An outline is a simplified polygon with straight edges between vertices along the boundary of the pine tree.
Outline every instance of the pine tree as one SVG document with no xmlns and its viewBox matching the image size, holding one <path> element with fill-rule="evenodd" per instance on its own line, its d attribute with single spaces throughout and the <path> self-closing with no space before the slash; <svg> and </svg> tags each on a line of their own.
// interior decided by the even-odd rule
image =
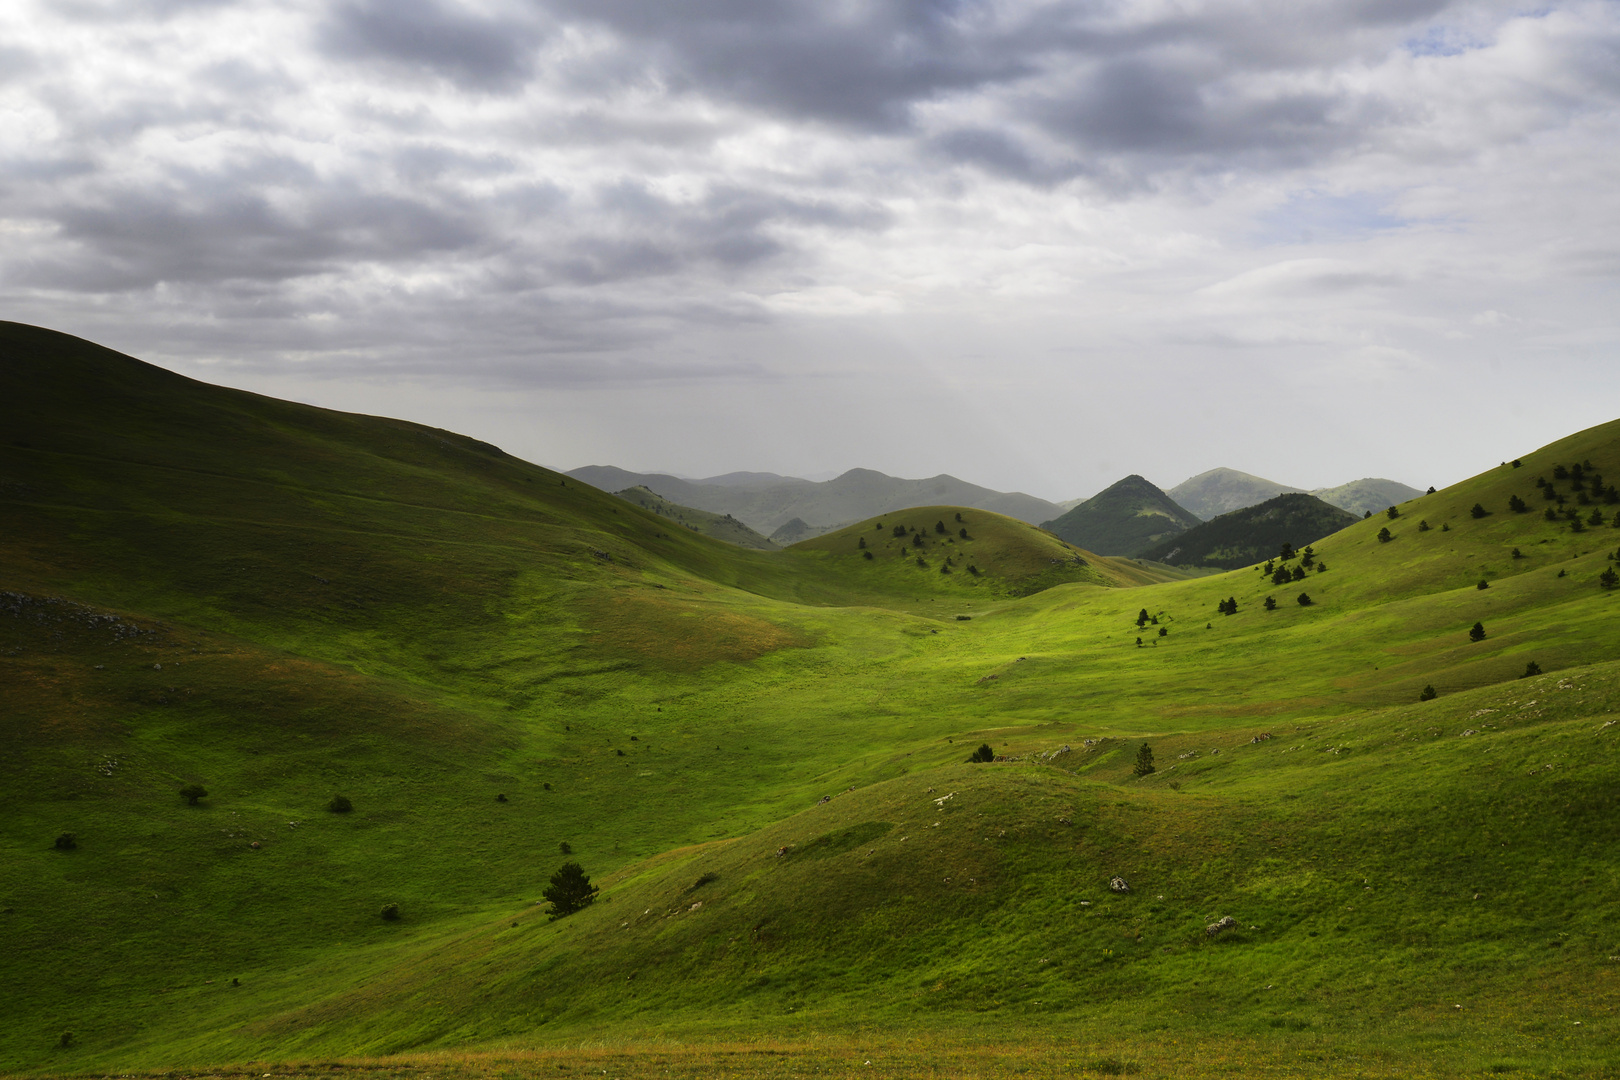
<svg viewBox="0 0 1620 1080">
<path fill-rule="evenodd" d="M 1301 606 L 1311 606 L 1313 601 L 1309 594 L 1302 592 L 1297 598 L 1297 603 Z"/>
<path fill-rule="evenodd" d="M 1484 627 L 1481 622 L 1476 622 L 1470 630 L 1469 635 L 1471 641 L 1476 642 L 1484 640 L 1487 635 Z"/>
<path fill-rule="evenodd" d="M 1396 506 L 1390 506 L 1386 511 L 1386 517 L 1391 520 L 1397 519 L 1400 516 L 1399 511 Z"/>
<path fill-rule="evenodd" d="M 1620 582 L 1620 576 L 1612 566 L 1605 569 L 1598 579 L 1601 587 L 1607 590 L 1615 588 Z"/>
<path fill-rule="evenodd" d="M 1135 776 L 1142 777 L 1156 772 L 1153 754 L 1149 745 L 1144 742 L 1139 749 L 1133 771 Z"/>
<path fill-rule="evenodd" d="M 1298 582 L 1306 579 L 1307 574 L 1303 566 L 1299 567 L 1295 567 L 1292 573 L 1292 580 Z"/>
<path fill-rule="evenodd" d="M 969 763 L 984 763 L 993 762 L 995 757 L 993 749 L 986 743 L 975 750 L 968 760 Z"/>
<path fill-rule="evenodd" d="M 1519 678 L 1527 678 L 1537 676 L 1543 674 L 1540 665 L 1534 660 L 1528 662 L 1524 674 Z"/>
<path fill-rule="evenodd" d="M 1388 543 L 1394 538 L 1387 527 L 1382 527 L 1377 535 L 1377 540 L 1381 543 Z"/>
<path fill-rule="evenodd" d="M 1419 696 L 1419 701 L 1426 701 L 1435 699 L 1438 695 L 1431 683 L 1424 687 Z"/>
<path fill-rule="evenodd" d="M 1476 503 L 1470 510 L 1471 516 L 1475 519 L 1481 519 L 1490 513 L 1480 503 Z"/>
<path fill-rule="evenodd" d="M 1515 513 L 1525 513 L 1528 509 L 1528 504 L 1517 495 L 1512 495 L 1509 499 L 1508 505 L 1510 510 Z"/>
<path fill-rule="evenodd" d="M 1135 624 L 1140 628 L 1146 625 L 1149 619 L 1149 614 L 1145 608 L 1140 610 L 1140 611 Z"/>
<path fill-rule="evenodd" d="M 590 884 L 590 880 L 578 863 L 570 861 L 565 863 L 550 877 L 550 883 L 541 895 L 551 906 L 551 919 L 554 920 L 579 911 L 593 903 L 599 888 Z"/>
<path fill-rule="evenodd" d="M 1275 610 L 1277 605 L 1275 599 L 1271 596 L 1268 595 L 1265 599 L 1263 605 L 1265 610 L 1270 611 Z"/>
</svg>

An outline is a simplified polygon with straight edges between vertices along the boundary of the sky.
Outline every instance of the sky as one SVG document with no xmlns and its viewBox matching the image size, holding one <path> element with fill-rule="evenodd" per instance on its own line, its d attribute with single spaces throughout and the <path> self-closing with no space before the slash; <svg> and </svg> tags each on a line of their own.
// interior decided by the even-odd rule
<svg viewBox="0 0 1620 1080">
<path fill-rule="evenodd" d="M 1219 465 L 1309 489 L 1371 475 L 1441 487 L 1620 412 L 1620 2 L 1355 0 L 11 0 L 0 6 L 0 316 L 74 333 L 193 377 L 329 407 L 402 417 L 467 433 L 555 469 L 599 463 L 696 477 L 746 469 L 820 478 L 857 466 L 915 478 L 941 474 L 1057 500 L 1089 495 L 1131 472 L 1167 487 Z"/>
</svg>

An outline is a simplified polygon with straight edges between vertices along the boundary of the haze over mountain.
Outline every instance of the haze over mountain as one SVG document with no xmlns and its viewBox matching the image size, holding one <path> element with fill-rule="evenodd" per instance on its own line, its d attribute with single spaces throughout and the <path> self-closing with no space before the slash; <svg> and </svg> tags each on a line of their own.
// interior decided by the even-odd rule
<svg viewBox="0 0 1620 1080">
<path fill-rule="evenodd" d="M 766 473 L 737 472 L 699 480 L 685 480 L 671 475 L 633 473 L 612 466 L 585 466 L 566 474 L 608 492 L 643 486 L 676 503 L 734 517 L 767 536 L 797 517 L 812 529 L 828 530 L 871 515 L 917 505 L 946 504 L 990 510 L 1034 524 L 1062 513 L 1059 505 L 1019 492 L 998 492 L 943 474 L 925 479 L 902 479 L 864 468 L 851 469 L 831 480 L 818 482 Z"/>
<path fill-rule="evenodd" d="M 1365 478 L 1331 488 L 1316 489 L 1309 493 L 1328 503 L 1360 516 L 1370 512 L 1376 514 L 1393 505 L 1397 505 L 1421 496 L 1423 492 L 1408 485 L 1392 480 L 1377 478 Z"/>
<path fill-rule="evenodd" d="M 1287 492 L 1255 505 L 1235 510 L 1195 526 L 1140 553 L 1141 558 L 1182 566 L 1235 569 L 1263 561 L 1277 554 L 1285 542 L 1298 550 L 1355 522 L 1361 517 L 1304 492 Z"/>
<path fill-rule="evenodd" d="M 1133 556 L 1200 523 L 1198 518 L 1179 505 L 1160 489 L 1139 475 L 1132 474 L 1056 518 L 1043 523 L 1042 527 L 1076 546 L 1107 555 Z"/>
<path fill-rule="evenodd" d="M 1178 504 L 1206 522 L 1229 512 L 1264 502 L 1280 494 L 1303 490 L 1222 466 L 1197 475 L 1167 490 L 1166 494 Z"/>
<path fill-rule="evenodd" d="M 760 550 L 774 550 L 778 545 L 732 517 L 677 504 L 660 496 L 643 485 L 612 493 L 618 497 L 668 519 L 681 526 L 722 541 Z"/>
</svg>

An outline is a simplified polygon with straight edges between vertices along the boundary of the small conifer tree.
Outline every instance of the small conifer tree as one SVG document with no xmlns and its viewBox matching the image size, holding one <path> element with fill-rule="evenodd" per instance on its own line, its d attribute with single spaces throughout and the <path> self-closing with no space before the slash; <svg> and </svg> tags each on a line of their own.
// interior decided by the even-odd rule
<svg viewBox="0 0 1620 1080">
<path fill-rule="evenodd" d="M 336 813 L 349 813 L 353 808 L 351 800 L 346 796 L 339 794 L 335 794 L 327 805 L 327 809 L 331 812 Z"/>
<path fill-rule="evenodd" d="M 1144 608 L 1139 611 L 1139 613 L 1135 624 L 1139 627 L 1145 626 L 1150 618 L 1149 614 L 1145 608 Z"/>
<path fill-rule="evenodd" d="M 1364 520 L 1372 517 L 1371 512 L 1372 511 L 1368 510 L 1364 512 Z"/>
<path fill-rule="evenodd" d="M 1400 516 L 1398 508 L 1392 505 L 1386 511 L 1386 517 L 1391 520 L 1397 519 Z"/>
<path fill-rule="evenodd" d="M 1476 587 L 1479 590 L 1484 590 L 1490 588 L 1488 581 L 1484 579 L 1480 579 Z"/>
<path fill-rule="evenodd" d="M 1292 580 L 1298 582 L 1306 579 L 1307 574 L 1303 566 L 1295 567 L 1292 573 Z"/>
<path fill-rule="evenodd" d="M 1517 560 L 1525 557 L 1518 547 L 1514 547 L 1511 552 L 1511 558 Z"/>
<path fill-rule="evenodd" d="M 1431 527 L 1426 520 L 1421 520 L 1417 527 L 1419 532 L 1423 532 L 1430 531 Z"/>
<path fill-rule="evenodd" d="M 939 535 L 944 535 L 946 532 L 946 528 L 943 521 L 941 520 L 936 522 L 935 529 L 935 533 Z"/>
<path fill-rule="evenodd" d="M 188 801 L 188 805 L 197 806 L 202 798 L 207 797 L 208 793 L 201 785 L 191 784 L 180 789 L 179 794 Z"/>
<path fill-rule="evenodd" d="M 1139 749 L 1133 770 L 1134 776 L 1143 777 L 1156 771 L 1153 754 L 1149 745 L 1144 742 Z"/>
<path fill-rule="evenodd" d="M 968 757 L 968 763 L 982 763 L 993 762 L 995 757 L 994 752 L 988 743 L 984 743 Z"/>
<path fill-rule="evenodd" d="M 1381 543 L 1388 543 L 1394 538 L 1387 527 L 1382 527 L 1377 535 L 1377 540 Z"/>
<path fill-rule="evenodd" d="M 1309 594 L 1302 592 L 1297 598 L 1297 603 L 1301 606 L 1311 606 L 1313 601 Z"/>
<path fill-rule="evenodd" d="M 1528 504 L 1517 495 L 1511 495 L 1508 504 L 1510 511 L 1517 513 L 1523 513 L 1528 511 Z"/>
<path fill-rule="evenodd" d="M 542 897 L 551 904 L 551 921 L 581 910 L 593 902 L 599 889 L 591 884 L 579 863 L 570 861 L 563 864 L 551 877 L 548 887 L 542 891 Z"/>
<path fill-rule="evenodd" d="M 1549 506 L 1544 512 L 1544 519 L 1549 522 L 1555 522 L 1558 520 L 1558 516 L 1555 510 Z"/>
<path fill-rule="evenodd" d="M 1538 663 L 1532 660 L 1528 662 L 1524 674 L 1519 678 L 1527 678 L 1537 676 L 1542 674 L 1542 670 Z"/>
<path fill-rule="evenodd" d="M 1620 584 L 1620 576 L 1613 567 L 1607 567 L 1599 577 L 1600 586 L 1606 590 L 1611 590 Z"/>
<path fill-rule="evenodd" d="M 1480 503 L 1476 503 L 1470 510 L 1471 517 L 1475 519 L 1481 519 L 1490 513 Z"/>
<path fill-rule="evenodd" d="M 1264 601 L 1263 606 L 1265 610 L 1270 611 L 1275 610 L 1277 605 L 1274 597 L 1268 595 Z"/>
<path fill-rule="evenodd" d="M 1476 642 L 1484 640 L 1487 635 L 1484 627 L 1481 622 L 1476 622 L 1470 630 L 1469 635 L 1471 641 Z"/>
<path fill-rule="evenodd" d="M 1419 696 L 1419 701 L 1426 701 L 1435 699 L 1438 695 L 1431 683 L 1424 687 Z"/>
</svg>

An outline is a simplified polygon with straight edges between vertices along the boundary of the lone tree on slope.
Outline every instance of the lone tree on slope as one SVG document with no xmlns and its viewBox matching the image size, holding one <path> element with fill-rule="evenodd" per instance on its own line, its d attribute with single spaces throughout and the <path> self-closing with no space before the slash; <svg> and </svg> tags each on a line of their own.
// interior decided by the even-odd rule
<svg viewBox="0 0 1620 1080">
<path fill-rule="evenodd" d="M 1134 776 L 1143 777 L 1156 771 L 1153 754 L 1149 745 L 1144 742 L 1139 749 L 1133 770 Z"/>
<path fill-rule="evenodd" d="M 1476 642 L 1484 640 L 1487 635 L 1484 627 L 1481 622 L 1476 622 L 1470 630 L 1469 635 L 1471 641 Z"/>
<path fill-rule="evenodd" d="M 969 763 L 980 763 L 993 762 L 995 757 L 993 749 L 986 742 L 971 754 L 968 760 Z"/>
<path fill-rule="evenodd" d="M 179 794 L 186 799 L 189 805 L 194 806 L 198 805 L 200 799 L 207 797 L 208 793 L 201 785 L 191 784 L 180 789 Z"/>
<path fill-rule="evenodd" d="M 551 919 L 555 920 L 583 909 L 594 901 L 598 887 L 591 885 L 588 877 L 577 862 L 565 862 L 551 877 L 549 886 L 542 891 L 542 897 L 551 904 Z"/>
</svg>

